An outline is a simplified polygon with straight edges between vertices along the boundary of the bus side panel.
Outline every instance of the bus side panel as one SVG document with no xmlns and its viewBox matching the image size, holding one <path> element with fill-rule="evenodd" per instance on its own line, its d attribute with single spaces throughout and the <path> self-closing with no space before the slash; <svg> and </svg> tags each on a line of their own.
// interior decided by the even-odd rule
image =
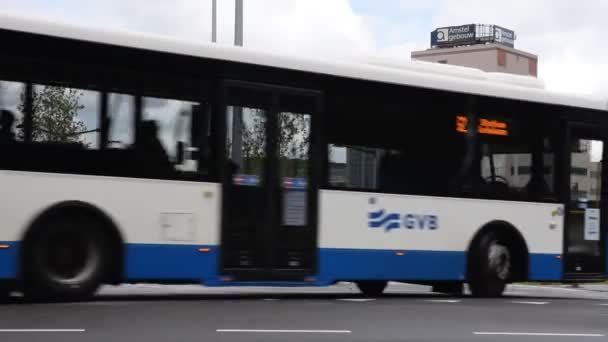
<svg viewBox="0 0 608 342">
<path fill-rule="evenodd" d="M 19 243 L 15 241 L 0 241 L 0 246 L 3 248 L 0 248 L 0 280 L 10 280 L 15 279 L 18 275 L 18 267 L 19 247 Z"/>
<path fill-rule="evenodd" d="M 0 185 L 5 196 L 0 197 L 0 216 L 3 222 L 0 232 L 0 241 L 5 241 L 12 244 L 21 240 L 27 228 L 35 217 L 51 206 L 64 201 L 82 201 L 95 206 L 107 214 L 117 226 L 125 242 L 125 280 L 201 280 L 215 277 L 219 239 L 219 206 L 221 198 L 220 184 L 208 183 L 120 178 L 9 171 L 0 171 Z M 0 250 L 0 277 L 15 277 L 17 267 L 17 250 L 12 248 L 7 250 Z"/>
<path fill-rule="evenodd" d="M 325 281 L 377 279 L 394 280 L 464 280 L 466 273 L 466 253 L 475 234 L 488 222 L 499 220 L 509 222 L 520 231 L 530 252 L 529 265 L 529 280 L 559 280 L 562 276 L 561 256 L 563 240 L 563 217 L 557 213 L 563 213 L 563 205 L 550 204 L 447 198 L 324 190 L 320 194 L 320 226 L 319 230 L 320 264 L 319 278 Z"/>
</svg>

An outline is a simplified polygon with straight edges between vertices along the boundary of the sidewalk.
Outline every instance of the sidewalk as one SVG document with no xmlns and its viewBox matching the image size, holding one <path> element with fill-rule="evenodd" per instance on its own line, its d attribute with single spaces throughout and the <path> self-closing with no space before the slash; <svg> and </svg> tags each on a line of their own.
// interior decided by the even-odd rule
<svg viewBox="0 0 608 342">
<path fill-rule="evenodd" d="M 608 292 L 608 284 L 604 283 L 598 283 L 594 284 L 593 283 L 589 284 L 578 284 L 579 288 L 586 290 L 600 292 Z M 568 287 L 573 287 L 570 285 L 562 285 Z"/>
<path fill-rule="evenodd" d="M 575 289 L 588 291 L 603 292 L 608 292 L 608 283 L 592 283 L 570 284 L 548 283 L 528 283 L 514 284 L 517 285 L 533 286 L 546 287 L 550 287 L 568 289 Z"/>
</svg>

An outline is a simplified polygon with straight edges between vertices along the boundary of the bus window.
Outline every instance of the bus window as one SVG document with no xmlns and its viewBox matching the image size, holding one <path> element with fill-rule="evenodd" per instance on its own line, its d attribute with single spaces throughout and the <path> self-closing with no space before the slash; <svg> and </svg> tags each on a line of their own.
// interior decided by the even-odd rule
<svg viewBox="0 0 608 342">
<path fill-rule="evenodd" d="M 358 189 L 375 190 L 379 190 L 379 177 L 378 173 L 380 165 L 380 159 L 385 154 L 385 150 L 359 146 L 344 146 L 329 144 L 329 185 L 336 187 Z"/>
<path fill-rule="evenodd" d="M 191 127 L 193 107 L 198 104 L 193 102 L 159 98 L 148 97 L 144 97 L 143 102 L 143 121 L 154 121 L 158 128 L 158 136 L 171 162 L 177 162 L 179 149 L 178 144 L 180 142 L 190 145 L 191 140 Z"/>
<path fill-rule="evenodd" d="M 32 140 L 39 142 L 48 142 L 64 144 L 74 144 L 89 149 L 99 149 L 99 92 L 51 85 L 35 85 L 33 89 L 32 118 Z"/>
<path fill-rule="evenodd" d="M 540 190 L 545 190 L 546 194 L 541 192 L 539 198 L 551 197 L 552 198 L 555 193 L 555 151 L 552 140 L 547 137 L 542 137 L 542 158 L 540 167 L 542 170 L 542 177 L 546 188 Z"/>
<path fill-rule="evenodd" d="M 306 206 L 308 202 L 307 197 L 307 191 L 309 180 L 309 158 L 311 123 L 311 118 L 310 114 L 281 112 L 279 115 L 279 169 L 281 184 L 283 195 L 283 208 L 282 223 L 286 226 L 307 226 L 307 213 Z"/>
<path fill-rule="evenodd" d="M 489 192 L 500 197 L 506 196 L 510 193 L 519 195 L 519 197 L 523 197 L 526 190 L 526 185 L 531 181 L 532 167 L 532 153 L 528 146 L 515 146 L 507 144 L 502 144 L 494 142 L 482 142 L 481 176 L 488 187 Z"/>
<path fill-rule="evenodd" d="M 134 114 L 134 97 L 130 95 L 112 93 L 108 95 L 108 148 L 118 148 L 123 149 L 133 145 L 135 141 L 134 124 L 135 115 Z"/>
<path fill-rule="evenodd" d="M 237 106 L 229 106 L 227 109 L 227 135 L 226 150 L 227 156 L 231 163 L 231 173 L 232 179 L 235 185 L 257 186 L 261 184 L 262 180 L 264 160 L 266 156 L 266 111 L 262 109 Z"/>
<path fill-rule="evenodd" d="M 327 117 L 328 151 L 328 186 L 334 188 L 386 193 L 438 196 L 452 196 L 457 190 L 456 179 L 461 171 L 466 145 L 466 134 L 455 131 L 454 120 L 457 114 L 465 109 L 466 97 L 437 92 L 423 92 L 416 89 L 398 90 L 387 87 L 380 89 L 363 89 L 343 97 L 335 96 L 328 99 L 327 111 L 332 114 Z"/>
<path fill-rule="evenodd" d="M 480 171 L 483 187 L 482 194 L 493 198 L 523 200 L 554 200 L 554 162 L 555 156 L 551 138 L 547 136 L 546 129 L 542 128 L 542 122 L 537 120 L 509 120 L 499 120 L 505 123 L 509 128 L 508 134 L 504 135 L 478 133 L 480 156 Z"/>
<path fill-rule="evenodd" d="M 24 141 L 23 121 L 23 117 L 22 113 L 24 108 L 23 103 L 21 99 L 24 98 L 25 84 L 17 82 L 0 81 L 0 110 L 4 111 L 1 118 L 0 127 L 2 134 L 2 140 L 7 140 Z M 4 127 L 5 124 L 8 127 Z"/>
</svg>

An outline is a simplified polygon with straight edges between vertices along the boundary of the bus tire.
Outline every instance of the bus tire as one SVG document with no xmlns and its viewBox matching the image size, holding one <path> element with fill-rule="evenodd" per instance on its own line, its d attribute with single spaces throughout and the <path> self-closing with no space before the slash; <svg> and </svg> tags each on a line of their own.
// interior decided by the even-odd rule
<svg viewBox="0 0 608 342">
<path fill-rule="evenodd" d="M 356 283 L 358 288 L 364 295 L 374 297 L 381 296 L 386 287 L 388 283 L 387 281 L 361 281 Z"/>
<path fill-rule="evenodd" d="M 11 292 L 12 288 L 8 282 L 0 282 L 0 303 L 5 303 L 9 302 Z"/>
<path fill-rule="evenodd" d="M 54 215 L 45 219 L 36 226 L 24 243 L 23 262 L 24 269 L 23 274 L 24 290 L 26 297 L 36 300 L 82 300 L 91 297 L 97 290 L 103 281 L 107 279 L 111 265 L 111 260 L 109 239 L 103 231 L 103 223 L 83 215 L 74 215 Z"/>
<path fill-rule="evenodd" d="M 471 293 L 474 297 L 490 298 L 493 297 L 500 297 L 503 293 L 509 280 L 512 278 L 512 247 L 507 242 L 508 238 L 496 230 L 490 230 L 482 235 L 477 242 L 472 248 L 470 258 L 469 285 Z"/>
</svg>

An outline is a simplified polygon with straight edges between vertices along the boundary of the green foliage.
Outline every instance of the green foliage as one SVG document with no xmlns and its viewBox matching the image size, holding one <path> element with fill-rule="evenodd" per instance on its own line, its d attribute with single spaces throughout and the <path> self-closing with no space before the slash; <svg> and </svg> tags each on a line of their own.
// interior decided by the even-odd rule
<svg viewBox="0 0 608 342">
<path fill-rule="evenodd" d="M 79 90 L 53 86 L 43 86 L 33 91 L 32 116 L 32 141 L 39 141 L 66 142 L 77 142 L 82 141 L 81 135 L 86 132 L 87 128 L 84 122 L 78 118 L 78 112 L 84 108 L 80 103 L 80 99 L 84 94 Z M 25 91 L 21 95 L 21 104 L 18 109 L 24 113 L 25 107 Z M 20 135 L 24 134 L 22 128 Z"/>
<path fill-rule="evenodd" d="M 309 116 L 299 114 L 287 113 L 281 113 L 279 116 L 279 157 L 281 165 L 281 174 L 292 177 L 305 175 L 306 163 L 310 134 L 310 121 Z M 266 114 L 263 110 L 246 108 L 243 112 L 242 129 L 242 137 L 243 169 L 244 173 L 260 174 L 262 166 L 262 161 L 265 157 L 265 130 L 267 127 Z"/>
</svg>

